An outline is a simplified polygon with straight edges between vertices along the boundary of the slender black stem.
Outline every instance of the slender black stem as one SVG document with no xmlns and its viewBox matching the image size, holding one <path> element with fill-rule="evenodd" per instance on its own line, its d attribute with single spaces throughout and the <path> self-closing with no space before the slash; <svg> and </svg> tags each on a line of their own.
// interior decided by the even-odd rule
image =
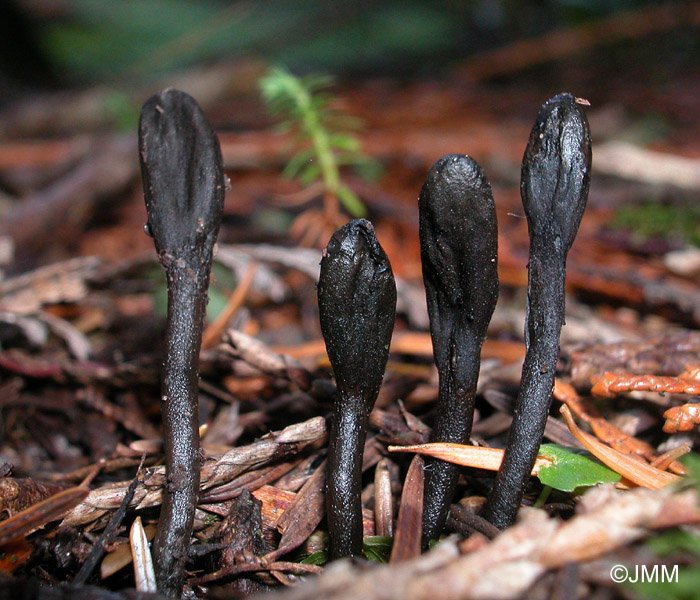
<svg viewBox="0 0 700 600">
<path fill-rule="evenodd" d="M 371 222 L 358 218 L 344 226 L 333 235 L 323 255 L 318 287 L 318 298 L 321 328 L 337 383 L 337 392 L 329 444 L 328 467 L 326 477 L 326 500 L 331 556 L 335 558 L 362 555 L 361 480 L 362 458 L 369 414 L 378 395 L 385 369 L 394 322 L 396 301 L 396 286 L 388 259 L 376 239 Z"/>
<path fill-rule="evenodd" d="M 496 527 L 503 528 L 513 523 L 539 449 L 551 403 L 551 393 L 554 385 L 555 367 L 559 353 L 559 339 L 564 313 L 564 259 L 551 248 L 549 253 L 531 252 L 529 265 L 531 285 L 528 290 L 528 314 L 526 339 L 538 341 L 529 345 L 522 371 L 520 389 L 503 462 L 491 493 L 486 516 Z"/>
<path fill-rule="evenodd" d="M 213 249 L 221 219 L 224 194 L 224 176 L 218 141 L 195 101 L 185 93 L 170 89 L 153 96 L 143 107 L 139 130 L 140 154 L 148 221 L 147 229 L 152 235 L 168 283 L 168 310 L 162 396 L 163 433 L 165 450 L 166 484 L 160 518 L 154 544 L 154 562 L 159 591 L 179 598 L 184 581 L 186 562 L 198 493 L 201 461 L 198 427 L 198 362 Z"/>
<path fill-rule="evenodd" d="M 162 387 L 162 411 L 167 482 L 154 544 L 154 560 L 160 591 L 177 595 L 184 580 L 184 570 L 197 500 L 202 460 L 199 444 L 198 391 L 198 355 L 201 342 L 202 326 L 206 305 L 206 293 L 208 278 L 192 280 L 185 267 L 172 267 L 167 270 L 168 288 L 168 315 L 165 345 L 166 349 Z"/>
<path fill-rule="evenodd" d="M 525 333 L 527 352 L 523 367 L 521 385 L 503 461 L 485 508 L 485 517 L 501 529 L 514 523 L 542 438 L 550 406 L 559 349 L 560 332 L 565 317 L 565 271 L 567 254 L 575 238 L 587 200 L 591 162 L 590 130 L 583 112 L 571 94 L 559 94 L 546 103 L 536 119 L 523 160 L 521 184 L 521 194 L 527 217 L 531 243 L 530 248 L 527 319 Z"/>
<path fill-rule="evenodd" d="M 334 558 L 360 555 L 362 551 L 362 534 L 363 528 L 361 508 L 361 486 L 360 477 L 363 459 L 363 451 L 367 428 L 367 416 L 364 399 L 345 396 L 337 401 L 343 405 L 335 410 L 329 438 L 328 463 L 326 474 L 326 499 L 328 527 L 331 537 L 331 551 Z"/>
<path fill-rule="evenodd" d="M 439 389 L 437 413 L 431 440 L 437 442 L 468 443 L 473 419 L 475 394 L 480 365 L 480 352 L 498 296 L 497 253 L 497 224 L 494 204 L 489 183 L 476 162 L 465 155 L 448 155 L 438 160 L 429 173 L 419 198 L 421 254 L 435 360 L 439 375 Z M 458 466 L 434 459 L 427 461 L 427 475 L 423 519 L 423 546 L 441 534 L 453 498 L 459 471 Z"/>
</svg>

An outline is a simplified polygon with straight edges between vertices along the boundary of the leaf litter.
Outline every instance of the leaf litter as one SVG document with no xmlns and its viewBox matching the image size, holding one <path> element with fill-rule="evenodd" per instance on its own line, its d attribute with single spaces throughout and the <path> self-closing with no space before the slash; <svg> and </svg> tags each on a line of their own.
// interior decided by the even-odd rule
<svg viewBox="0 0 700 600">
<path fill-rule="evenodd" d="M 222 134 L 222 149 L 233 192 L 227 200 L 223 239 L 220 262 L 242 289 L 231 303 L 227 327 L 215 326 L 201 355 L 200 419 L 215 436 L 202 435 L 204 459 L 186 583 L 200 594 L 264 594 L 293 598 L 517 598 L 535 594 L 538 585 L 553 586 L 570 563 L 578 564 L 578 596 L 611 588 L 601 566 L 625 560 L 634 565 L 650 558 L 643 542 L 668 529 L 696 537 L 699 518 L 697 492 L 686 483 L 682 453 L 697 443 L 697 369 L 700 346 L 697 274 L 679 274 L 658 259 L 675 249 L 673 239 L 656 252 L 609 233 L 610 213 L 622 185 L 626 203 L 649 191 L 645 181 L 594 180 L 590 207 L 568 260 L 568 324 L 564 330 L 554 398 L 567 406 L 580 424 L 565 429 L 556 407 L 549 413 L 550 433 L 574 430 L 583 444 L 603 453 L 609 466 L 631 488 L 637 472 L 668 484 L 659 489 L 616 489 L 601 476 L 528 482 L 518 523 L 498 534 L 478 515 L 494 478 L 480 469 L 462 468 L 445 533 L 455 532 L 422 556 L 415 523 L 421 488 L 409 455 L 387 454 L 388 445 L 408 446 L 428 442 L 438 392 L 420 278 L 415 198 L 426 171 L 437 157 L 451 150 L 500 157 L 502 170 L 492 180 L 499 222 L 499 278 L 506 293 L 497 309 L 484 347 L 471 443 L 491 453 L 502 450 L 517 391 L 524 348 L 522 336 L 527 231 L 522 212 L 512 178 L 528 130 L 527 115 L 544 99 L 534 93 L 492 90 L 494 107 L 484 108 L 463 90 L 408 83 L 387 94 L 397 114 L 366 109 L 375 102 L 367 86 L 342 91 L 351 111 L 367 119 L 368 127 L 357 134 L 365 151 L 387 165 L 379 183 L 346 182 L 365 202 L 397 276 L 398 319 L 384 384 L 370 418 L 362 481 L 362 521 L 366 557 L 392 562 L 371 567 L 344 561 L 327 564 L 323 493 L 327 422 L 336 390 L 323 349 L 316 313 L 314 285 L 321 253 L 297 248 L 255 224 L 253 212 L 279 210 L 270 199 L 277 194 L 305 191 L 270 175 L 269 167 L 285 163 L 283 136 L 264 131 Z M 134 164 L 100 186 L 123 199 L 110 224 L 82 219 L 64 228 L 76 239 L 70 247 L 56 231 L 34 244 L 21 223 L 35 213 L 16 213 L 11 223 L 23 232 L 15 249 L 17 261 L 2 281 L 1 403 L 4 428 L 0 505 L 6 517 L 1 570 L 24 582 L 41 577 L 55 585 L 73 580 L 123 504 L 144 455 L 144 466 L 100 566 L 87 579 L 103 593 L 131 588 L 150 589 L 145 539 L 151 539 L 164 489 L 158 395 L 163 324 L 154 315 L 154 296 L 162 285 L 147 272 L 155 263 L 144 234 Z M 110 160 L 126 161 L 127 152 L 116 142 L 101 149 L 99 164 L 90 166 L 88 154 L 69 157 L 88 173 L 62 183 L 85 187 Z M 436 117 L 400 118 L 439 98 L 446 98 L 444 125 Z M 581 450 L 567 455 L 545 443 L 540 456 L 557 454 L 567 477 Z M 54 208 L 66 199 L 52 186 L 45 198 Z M 96 191 L 82 195 L 82 203 L 103 208 Z M 130 566 L 132 549 L 140 557 L 138 583 Z M 556 488 L 536 509 L 543 483 Z M 664 560 L 687 560 L 678 546 Z M 673 115 L 671 100 L 657 99 L 660 109 Z M 395 545 L 369 536 L 393 534 Z M 303 215 L 304 208 L 289 207 L 292 217 Z M 271 590 L 304 580 L 298 588 Z M 237 161 L 245 146 L 247 166 Z M 573 340 L 577 319 L 584 326 Z M 4 166 L 3 181 L 14 181 Z"/>
</svg>

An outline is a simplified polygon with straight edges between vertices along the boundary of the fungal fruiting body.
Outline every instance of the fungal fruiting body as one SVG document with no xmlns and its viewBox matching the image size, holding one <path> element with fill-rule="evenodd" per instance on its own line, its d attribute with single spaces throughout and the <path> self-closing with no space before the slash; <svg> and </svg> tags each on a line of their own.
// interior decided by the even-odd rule
<svg viewBox="0 0 700 600">
<path fill-rule="evenodd" d="M 514 522 L 542 439 L 550 405 L 559 351 L 560 333 L 565 314 L 565 271 L 567 254 L 575 238 L 587 201 L 591 164 L 590 132 L 585 115 L 572 94 L 560 94 L 549 100 L 541 109 L 534 124 L 523 159 L 521 181 L 521 195 L 527 218 L 530 237 L 527 316 L 525 328 L 526 355 L 522 372 L 521 384 L 502 466 L 498 473 L 486 506 L 485 515 L 495 525 L 503 529 Z"/>
<path fill-rule="evenodd" d="M 162 408 L 166 474 L 166 482 L 160 518 L 154 543 L 154 559 L 159 591 L 172 596 L 179 596 L 184 582 L 186 560 L 197 499 L 202 458 L 199 446 L 198 421 L 198 362 L 213 250 L 222 216 L 225 186 L 221 155 L 218 140 L 194 99 L 181 91 L 169 89 L 151 97 L 143 107 L 139 127 L 139 147 L 144 191 L 148 220 L 146 229 L 153 237 L 159 259 L 165 271 L 168 289 L 168 308 L 162 388 Z"/>
<path fill-rule="evenodd" d="M 318 298 L 321 329 L 337 385 L 337 391 L 329 440 L 328 461 L 326 473 L 326 501 L 331 557 L 359 556 L 362 551 L 361 468 L 369 414 L 376 400 L 384 374 L 395 317 L 396 289 L 394 278 L 387 256 L 377 240 L 371 222 L 357 218 L 335 232 L 323 253 L 318 288 Z"/>
<path fill-rule="evenodd" d="M 421 257 L 435 361 L 439 375 L 438 405 L 431 441 L 437 442 L 468 443 L 474 412 L 474 401 L 480 365 L 480 352 L 498 296 L 497 253 L 497 223 L 494 203 L 489 183 L 476 162 L 468 156 L 455 154 L 442 157 L 431 169 L 419 196 Z M 454 493 L 459 472 L 458 466 L 430 458 L 426 468 L 427 474 L 423 523 L 423 545 L 438 537 L 443 528 Z"/>
</svg>

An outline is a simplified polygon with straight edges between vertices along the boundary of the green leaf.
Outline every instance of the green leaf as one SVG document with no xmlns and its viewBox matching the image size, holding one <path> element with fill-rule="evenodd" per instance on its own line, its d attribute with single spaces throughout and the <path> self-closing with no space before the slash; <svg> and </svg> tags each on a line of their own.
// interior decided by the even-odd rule
<svg viewBox="0 0 700 600">
<path fill-rule="evenodd" d="M 150 292 L 153 304 L 153 310 L 155 315 L 160 318 L 165 318 L 167 314 L 167 310 L 168 298 L 166 281 L 161 267 L 155 261 L 144 268 L 144 278 L 152 284 Z"/>
<path fill-rule="evenodd" d="M 352 216 L 357 217 L 364 217 L 366 214 L 366 210 L 363 204 L 355 194 L 348 187 L 341 185 L 337 191 L 338 198 Z"/>
<path fill-rule="evenodd" d="M 328 562 L 328 554 L 324 551 L 317 551 L 307 556 L 298 562 L 302 564 L 318 565 L 322 565 Z"/>
<path fill-rule="evenodd" d="M 292 179 L 298 176 L 301 170 L 306 166 L 315 158 L 315 152 L 311 149 L 306 149 L 296 153 L 288 162 L 283 171 L 283 176 Z"/>
<path fill-rule="evenodd" d="M 586 487 L 604 483 L 614 483 L 620 481 L 620 475 L 599 462 L 586 452 L 554 444 L 541 444 L 539 453 L 553 460 L 553 466 L 540 468 L 538 475 L 539 480 L 544 484 L 561 491 L 570 492 L 580 487 Z"/>
<path fill-rule="evenodd" d="M 220 290 L 213 287 L 209 289 L 208 298 L 208 303 L 206 309 L 206 314 L 207 322 L 212 323 L 216 318 L 226 308 L 229 296 Z"/>
<path fill-rule="evenodd" d="M 337 134 L 330 136 L 329 141 L 331 146 L 337 149 L 353 153 L 359 152 L 360 148 L 359 141 L 353 136 L 346 134 Z"/>
<path fill-rule="evenodd" d="M 308 186 L 318 180 L 321 174 L 321 168 L 318 162 L 311 162 L 306 164 L 296 177 L 303 185 Z"/>
<path fill-rule="evenodd" d="M 363 553 L 368 560 L 380 563 L 387 563 L 390 555 L 393 543 L 393 538 L 385 536 L 368 536 L 363 539 Z"/>
</svg>

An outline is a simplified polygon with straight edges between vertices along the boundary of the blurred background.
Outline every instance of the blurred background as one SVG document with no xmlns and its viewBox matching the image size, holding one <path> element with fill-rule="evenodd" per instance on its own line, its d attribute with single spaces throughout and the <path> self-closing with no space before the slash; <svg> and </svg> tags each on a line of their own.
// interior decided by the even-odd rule
<svg viewBox="0 0 700 600">
<path fill-rule="evenodd" d="M 279 196 L 304 192 L 321 174 L 297 172 L 296 182 L 278 177 L 296 151 L 310 141 L 300 125 L 287 144 L 274 128 L 291 115 L 289 106 L 276 110 L 261 94 L 261 83 L 270 66 L 281 66 L 298 77 L 332 75 L 319 84 L 333 111 L 354 121 L 355 132 L 346 139 L 356 156 L 346 161 L 366 168 L 360 174 L 339 164 L 347 191 L 346 213 L 380 215 L 393 205 L 408 208 L 407 219 L 415 225 L 413 204 L 426 169 L 443 153 L 466 152 L 483 162 L 496 188 L 503 188 L 503 207 L 508 207 L 529 127 L 540 104 L 559 91 L 569 91 L 591 102 L 590 114 L 595 140 L 632 143 L 686 157 L 697 156 L 700 37 L 700 8 L 697 2 L 649 2 L 629 0 L 372 1 L 349 2 L 176 0 L 8 0 L 0 6 L 0 139 L 5 142 L 0 158 L 0 211 L 16 250 L 15 268 L 25 268 L 44 252 L 109 254 L 115 245 L 75 236 L 80 230 L 119 226 L 125 190 L 135 182 L 136 156 L 119 134 L 134 134 L 141 105 L 151 93 L 166 86 L 177 86 L 196 97 L 220 134 L 228 171 L 236 187 L 226 208 L 237 239 L 285 233 L 305 206 Z M 685 165 L 691 181 L 669 183 L 662 173 L 643 189 L 645 197 L 698 189 L 697 172 Z M 595 166 L 637 183 L 648 162 L 623 174 L 629 157 L 618 149 Z M 665 214 L 683 240 L 698 238 L 683 214 Z M 93 164 L 92 187 L 67 176 L 87 159 Z M 603 203 L 614 208 L 619 190 L 612 179 Z M 69 220 L 58 228 L 46 214 L 63 214 L 70 203 Z M 117 208 L 104 201 L 122 195 Z M 593 201 L 601 195 L 594 179 Z M 145 249 L 145 239 L 129 247 Z M 653 230 L 657 215 L 645 221 Z M 52 191 L 49 183 L 64 183 Z"/>
<path fill-rule="evenodd" d="M 453 152 L 470 153 L 482 164 L 493 185 L 500 218 L 502 276 L 523 284 L 528 240 L 518 192 L 519 165 L 531 125 L 541 103 L 565 90 L 585 99 L 594 139 L 594 178 L 582 236 L 593 236 L 585 258 L 608 260 L 611 248 L 656 257 L 693 247 L 700 239 L 698 227 L 700 96 L 700 2 L 647 2 L 639 0 L 343 1 L 95 0 L 8 0 L 0 7 L 0 207 L 3 260 L 8 273 L 18 273 L 48 261 L 87 254 L 118 261 L 151 251 L 150 240 L 141 233 L 145 217 L 139 182 L 135 134 L 141 105 L 155 90 L 174 85 L 198 99 L 219 135 L 230 183 L 222 239 L 227 242 L 263 242 L 322 247 L 336 226 L 355 216 L 366 215 L 376 223 L 400 275 L 420 279 L 415 202 L 426 172 L 441 155 Z M 330 140 L 331 171 L 322 168 L 323 139 Z"/>
<path fill-rule="evenodd" d="M 491 0 L 469 1 L 441 0 L 412 2 L 361 0 L 356 2 L 287 0 L 226 2 L 219 0 L 8 0 L 2 9 L 3 77 L 10 85 L 39 89 L 144 81 L 181 69 L 224 60 L 257 60 L 284 64 L 295 70 L 325 70 L 348 77 L 386 76 L 437 77 L 482 53 L 546 34 L 558 34 L 512 56 L 512 64 L 492 64 L 490 73 L 482 63 L 475 74 L 493 77 L 512 76 L 515 70 L 547 64 L 551 76 L 571 66 L 551 62 L 576 55 L 581 66 L 604 62 L 603 68 L 649 66 L 649 81 L 697 56 L 696 7 L 693 2 L 669 3 L 634 0 Z"/>
</svg>

